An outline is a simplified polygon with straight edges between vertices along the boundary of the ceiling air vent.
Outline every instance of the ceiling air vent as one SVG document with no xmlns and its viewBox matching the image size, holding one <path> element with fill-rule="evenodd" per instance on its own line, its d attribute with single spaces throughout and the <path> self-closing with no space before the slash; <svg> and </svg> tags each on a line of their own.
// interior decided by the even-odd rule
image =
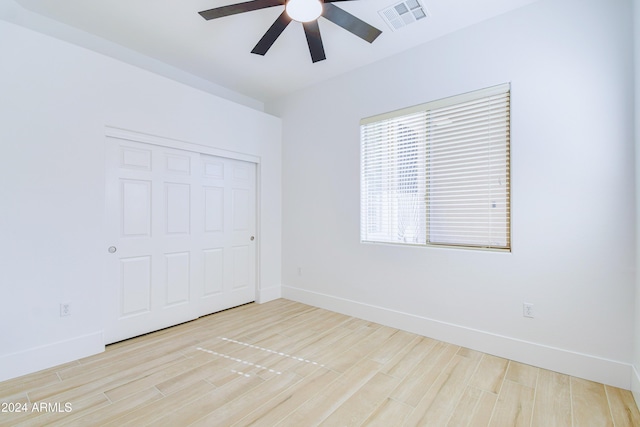
<svg viewBox="0 0 640 427">
<path fill-rule="evenodd" d="M 428 10 L 423 5 L 420 0 L 406 0 L 393 5 L 378 12 L 393 32 L 394 31 L 420 20 L 429 16 Z"/>
</svg>

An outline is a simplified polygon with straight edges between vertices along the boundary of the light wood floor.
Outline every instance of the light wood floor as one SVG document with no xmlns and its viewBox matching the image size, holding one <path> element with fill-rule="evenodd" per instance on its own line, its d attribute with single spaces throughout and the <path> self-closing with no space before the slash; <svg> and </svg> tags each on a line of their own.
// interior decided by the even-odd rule
<svg viewBox="0 0 640 427">
<path fill-rule="evenodd" d="M 0 426 L 76 425 L 81 426 L 248 426 L 455 426 L 640 426 L 640 415 L 630 392 L 529 366 L 343 315 L 281 299 L 262 305 L 251 304 L 205 317 L 186 324 L 109 346 L 104 353 L 23 377 L 0 383 L 0 400 L 4 410 L 26 403 L 27 413 L 0 413 Z M 33 403 L 49 405 L 43 412 L 33 411 Z"/>
</svg>

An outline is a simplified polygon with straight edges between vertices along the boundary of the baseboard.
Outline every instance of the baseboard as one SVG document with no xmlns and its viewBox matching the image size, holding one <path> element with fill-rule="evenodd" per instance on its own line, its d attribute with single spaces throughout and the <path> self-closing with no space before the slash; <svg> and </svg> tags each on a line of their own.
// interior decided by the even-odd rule
<svg viewBox="0 0 640 427">
<path fill-rule="evenodd" d="M 634 365 L 632 367 L 631 389 L 637 406 L 640 408 L 640 374 Z"/>
<path fill-rule="evenodd" d="M 517 339 L 440 321 L 337 297 L 292 287 L 282 286 L 282 297 L 291 300 L 352 316 L 472 349 L 527 364 L 629 390 L 631 389 L 631 372 L 632 368 L 630 364 Z"/>
<path fill-rule="evenodd" d="M 266 288 L 260 289 L 258 293 L 257 303 L 265 303 L 277 299 L 281 298 L 282 296 L 281 286 L 273 286 Z"/>
<path fill-rule="evenodd" d="M 67 340 L 54 343 L 33 348 L 23 351 L 0 356 L 0 382 L 18 377 L 96 354 L 104 351 L 105 349 L 102 332 L 95 333 L 86 335 Z"/>
</svg>

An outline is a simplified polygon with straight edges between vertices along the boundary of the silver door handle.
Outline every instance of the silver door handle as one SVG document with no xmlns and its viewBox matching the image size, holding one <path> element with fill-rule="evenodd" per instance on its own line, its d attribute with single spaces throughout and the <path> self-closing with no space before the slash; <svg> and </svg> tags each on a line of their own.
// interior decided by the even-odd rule
<svg viewBox="0 0 640 427">
<path fill-rule="evenodd" d="M 118 249 L 114 246 L 110 246 L 108 249 L 108 252 L 112 254 L 116 252 L 117 250 Z"/>
<path fill-rule="evenodd" d="M 253 236 L 251 236 L 250 239 L 252 241 L 254 241 L 255 237 Z"/>
</svg>

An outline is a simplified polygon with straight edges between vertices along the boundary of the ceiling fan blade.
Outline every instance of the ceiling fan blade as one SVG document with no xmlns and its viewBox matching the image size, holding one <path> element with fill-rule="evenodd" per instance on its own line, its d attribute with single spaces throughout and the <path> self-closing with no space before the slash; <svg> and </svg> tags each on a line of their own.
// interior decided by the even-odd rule
<svg viewBox="0 0 640 427">
<path fill-rule="evenodd" d="M 313 63 L 324 60 L 326 59 L 322 39 L 320 33 L 319 26 L 317 20 L 312 21 L 303 23 L 303 26 Z"/>
<path fill-rule="evenodd" d="M 246 2 L 224 6 L 199 12 L 199 13 L 204 19 L 208 20 L 256 10 L 267 8 L 275 6 L 284 5 L 284 0 L 253 0 Z"/>
<path fill-rule="evenodd" d="M 383 32 L 376 28 L 334 5 L 329 2 L 325 1 L 324 8 L 323 17 L 368 42 L 371 43 Z"/>
<path fill-rule="evenodd" d="M 276 40 L 281 34 L 291 21 L 291 19 L 286 12 L 283 12 L 276 20 L 267 31 L 256 45 L 251 52 L 252 53 L 261 55 L 265 55 L 270 48 Z"/>
</svg>

